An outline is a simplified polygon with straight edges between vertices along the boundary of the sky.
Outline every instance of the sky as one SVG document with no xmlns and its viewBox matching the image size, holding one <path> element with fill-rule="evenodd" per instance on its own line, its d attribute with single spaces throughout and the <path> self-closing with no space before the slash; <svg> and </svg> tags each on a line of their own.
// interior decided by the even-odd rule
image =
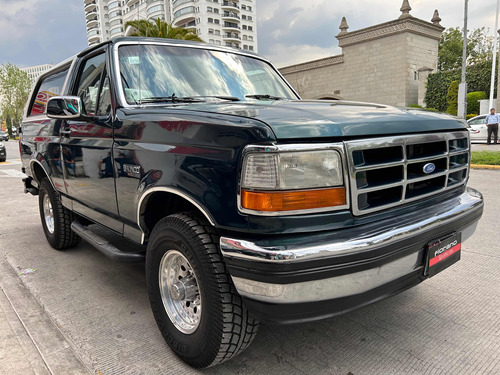
<svg viewBox="0 0 500 375">
<path fill-rule="evenodd" d="M 284 66 L 339 54 L 341 50 L 335 37 L 338 33 L 342 16 L 346 17 L 350 31 L 397 19 L 400 14 L 401 0 L 253 0 L 257 2 L 258 28 L 258 53 L 270 59 L 278 68 Z M 83 0 L 0 0 L 0 64 L 11 63 L 21 67 L 25 67 L 49 63 L 57 63 L 79 52 L 87 46 Z M 438 9 L 444 27 L 463 27 L 464 0 L 410 0 L 411 15 L 429 21 L 432 17 L 434 10 Z M 469 4 L 469 29 L 485 26 L 490 29 L 491 36 L 495 27 L 496 0 L 471 0 Z"/>
</svg>

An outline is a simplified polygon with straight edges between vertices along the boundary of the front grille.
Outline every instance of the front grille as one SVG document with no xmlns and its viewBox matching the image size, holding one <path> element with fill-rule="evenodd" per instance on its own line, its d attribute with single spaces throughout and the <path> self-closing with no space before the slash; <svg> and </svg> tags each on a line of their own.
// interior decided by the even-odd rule
<svg viewBox="0 0 500 375">
<path fill-rule="evenodd" d="M 357 215 L 362 215 L 396 206 L 434 195 L 449 189 L 457 187 L 466 183 L 469 169 L 469 144 L 468 133 L 460 132 L 446 133 L 389 137 L 346 142 L 353 213 Z"/>
</svg>

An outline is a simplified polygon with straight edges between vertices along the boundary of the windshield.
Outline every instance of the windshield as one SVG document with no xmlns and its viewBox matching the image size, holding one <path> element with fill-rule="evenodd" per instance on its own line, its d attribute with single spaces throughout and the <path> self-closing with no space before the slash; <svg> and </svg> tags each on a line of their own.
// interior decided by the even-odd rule
<svg viewBox="0 0 500 375">
<path fill-rule="evenodd" d="M 246 95 L 268 95 L 288 99 L 298 99 L 293 92 L 284 81 L 270 65 L 260 60 L 245 56 L 224 52 L 192 48 L 142 44 L 120 46 L 118 50 L 120 71 L 123 89 L 128 104 L 137 104 L 147 98 L 178 97 L 195 97 L 226 96 L 244 100 Z"/>
</svg>

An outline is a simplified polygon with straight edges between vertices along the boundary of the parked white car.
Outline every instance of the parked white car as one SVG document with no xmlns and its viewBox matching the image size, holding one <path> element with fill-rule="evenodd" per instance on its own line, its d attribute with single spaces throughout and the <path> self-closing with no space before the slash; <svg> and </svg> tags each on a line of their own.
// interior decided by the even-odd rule
<svg viewBox="0 0 500 375">
<path fill-rule="evenodd" d="M 471 143 L 487 143 L 487 127 L 485 123 L 486 114 L 483 115 L 481 115 L 471 118 L 467 122 L 470 126 L 469 130 L 470 134 Z"/>
</svg>

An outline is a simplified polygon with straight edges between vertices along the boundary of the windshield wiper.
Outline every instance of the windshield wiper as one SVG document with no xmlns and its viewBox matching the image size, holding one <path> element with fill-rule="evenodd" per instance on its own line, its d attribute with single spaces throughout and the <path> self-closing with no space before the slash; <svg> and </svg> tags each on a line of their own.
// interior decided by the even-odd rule
<svg viewBox="0 0 500 375">
<path fill-rule="evenodd" d="M 240 99 L 236 97 L 232 96 L 216 95 L 206 95 L 202 96 L 191 96 L 186 98 L 215 98 L 223 100 L 232 101 L 240 101 Z"/>
<path fill-rule="evenodd" d="M 267 94 L 253 94 L 251 95 L 245 95 L 246 98 L 253 98 L 259 100 L 265 99 L 272 100 L 284 100 L 285 98 L 274 96 Z"/>
<path fill-rule="evenodd" d="M 179 103 L 181 103 L 202 102 L 204 100 L 194 98 L 192 97 L 178 97 L 174 94 L 170 95 L 172 96 L 158 97 L 152 97 L 142 98 L 139 102 L 140 104 L 147 103 L 158 103 L 162 102 Z"/>
</svg>

